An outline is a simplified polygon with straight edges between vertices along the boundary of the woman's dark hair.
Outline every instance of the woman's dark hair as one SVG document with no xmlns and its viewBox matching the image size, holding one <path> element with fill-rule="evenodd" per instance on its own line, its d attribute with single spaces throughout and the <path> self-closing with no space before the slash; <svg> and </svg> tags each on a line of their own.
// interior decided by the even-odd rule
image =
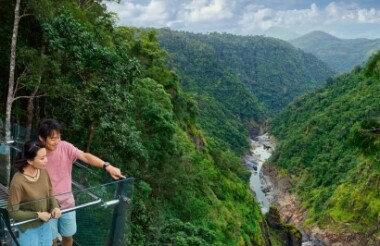
<svg viewBox="0 0 380 246">
<path fill-rule="evenodd" d="M 23 172 L 23 168 L 27 165 L 28 165 L 27 160 L 33 160 L 37 155 L 37 153 L 40 149 L 45 147 L 43 143 L 39 141 L 33 140 L 29 140 L 31 141 L 26 142 L 23 147 L 22 158 L 16 161 L 13 165 L 13 167 L 18 169 L 21 172 Z"/>
<path fill-rule="evenodd" d="M 53 119 L 44 119 L 40 121 L 38 129 L 38 135 L 44 139 L 46 139 L 45 140 L 55 132 L 60 133 L 61 131 L 61 126 L 59 122 L 57 120 Z"/>
</svg>

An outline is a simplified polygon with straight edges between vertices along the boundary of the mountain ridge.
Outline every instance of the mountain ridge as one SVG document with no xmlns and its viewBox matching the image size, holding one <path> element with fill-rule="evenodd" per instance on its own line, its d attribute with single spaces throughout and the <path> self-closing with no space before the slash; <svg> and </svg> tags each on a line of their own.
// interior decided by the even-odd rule
<svg viewBox="0 0 380 246">
<path fill-rule="evenodd" d="M 278 112 L 295 97 L 318 88 L 329 77 L 334 74 L 328 66 L 311 54 L 307 54 L 295 48 L 285 41 L 270 37 L 255 36 L 249 37 L 230 34 L 198 34 L 186 32 L 173 31 L 168 29 L 158 29 L 158 38 L 161 45 L 168 53 L 167 63 L 179 76 L 185 92 L 192 93 L 201 106 L 200 111 L 201 116 L 200 123 L 202 129 L 218 141 L 228 143 L 231 149 L 240 150 L 240 154 L 248 147 L 246 138 L 249 134 L 253 137 L 264 131 L 263 126 L 266 119 Z M 220 114 L 215 114 L 215 104 L 219 104 L 222 108 Z M 224 121 L 224 128 L 219 128 L 214 126 Z"/>
<path fill-rule="evenodd" d="M 330 68 L 340 73 L 347 72 L 352 69 L 357 65 L 363 65 L 368 58 L 373 55 L 375 51 L 380 49 L 380 39 L 369 39 L 365 38 L 349 39 L 342 39 L 322 31 L 314 31 L 303 36 L 287 41 L 296 47 L 313 54 L 330 66 Z"/>
<path fill-rule="evenodd" d="M 292 42 L 295 41 L 305 39 L 318 39 L 322 40 L 323 39 L 340 40 L 341 39 L 337 37 L 326 32 L 322 31 L 314 31 L 307 33 L 296 38 L 290 40 L 288 40 Z"/>
<path fill-rule="evenodd" d="M 202 46 L 203 52 L 207 52 L 212 51 L 214 57 L 213 59 L 229 69 L 232 73 L 236 74 L 241 81 L 250 86 L 256 97 L 263 102 L 267 110 L 272 111 L 278 111 L 295 96 L 316 88 L 328 78 L 335 73 L 313 55 L 298 51 L 287 42 L 276 38 L 257 36 L 242 36 L 230 34 L 220 34 L 216 33 L 206 34 L 198 34 L 186 32 L 172 31 L 168 29 L 160 29 L 158 34 L 161 45 L 171 54 L 176 54 L 177 57 L 171 56 L 171 63 L 178 68 L 178 64 L 182 63 L 182 67 L 185 68 L 190 64 L 186 64 L 178 57 L 185 57 L 185 52 L 188 56 L 193 51 L 184 49 L 191 47 L 190 42 L 195 42 Z M 199 67 L 204 65 L 192 61 L 195 59 L 189 59 L 193 66 Z M 275 93 L 276 100 L 271 101 L 269 97 L 269 93 Z M 205 70 L 210 70 L 210 67 L 203 66 Z M 173 40 L 180 43 L 173 43 Z M 169 36 L 173 39 L 169 40 Z M 283 88 L 279 88 L 280 84 Z"/>
</svg>

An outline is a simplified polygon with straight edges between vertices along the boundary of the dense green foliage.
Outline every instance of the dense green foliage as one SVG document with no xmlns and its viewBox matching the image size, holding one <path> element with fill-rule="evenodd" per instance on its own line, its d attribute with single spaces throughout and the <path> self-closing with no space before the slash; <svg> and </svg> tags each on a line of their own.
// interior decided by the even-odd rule
<svg viewBox="0 0 380 246">
<path fill-rule="evenodd" d="M 198 34 L 174 31 L 167 29 L 159 29 L 158 34 L 159 42 L 169 53 L 167 63 L 180 76 L 182 86 L 185 91 L 192 94 L 198 103 L 200 115 L 199 124 L 209 142 L 223 148 L 230 148 L 240 155 L 248 148 L 246 135 L 256 136 L 265 129 L 265 122 L 267 117 L 276 113 L 280 110 L 295 97 L 309 91 L 316 89 L 325 79 L 333 74 L 331 70 L 313 56 L 297 50 L 287 43 L 276 39 L 257 36 L 249 37 L 215 33 L 209 34 Z"/>
<path fill-rule="evenodd" d="M 159 29 L 159 39 L 162 46 L 170 52 L 170 65 L 181 77 L 184 90 L 196 93 L 202 91 L 208 93 L 229 110 L 243 120 L 248 118 L 257 120 L 261 117 L 263 109 L 266 114 L 272 115 L 280 110 L 295 97 L 315 89 L 329 77 L 334 74 L 327 66 L 312 55 L 305 53 L 278 39 L 259 36 L 238 36 L 230 34 L 224 34 L 212 33 L 207 35 L 172 31 L 165 29 Z"/>
<path fill-rule="evenodd" d="M 277 39 L 261 37 L 244 37 L 217 33 L 205 35 L 161 30 L 115 27 L 114 18 L 99 0 L 74 1 L 26 0 L 21 2 L 21 13 L 16 62 L 16 88 L 12 111 L 12 121 L 23 125 L 31 119 L 33 127 L 42 117 L 54 117 L 64 125 L 63 137 L 82 149 L 93 153 L 121 168 L 125 174 L 136 178 L 130 232 L 126 232 L 125 243 L 129 245 L 263 245 L 269 241 L 264 235 L 263 216 L 248 187 L 249 173 L 243 167 L 240 157 L 248 148 L 247 134 L 257 135 L 270 115 L 274 115 L 295 97 L 315 89 L 334 73 L 312 55 L 306 54 Z M 13 3 L 0 8 L 0 24 L 1 36 L 0 55 L 8 59 L 1 59 L 0 79 L 7 82 L 9 71 L 9 59 L 14 7 Z M 377 128 L 377 121 L 368 120 L 357 124 L 355 130 L 349 131 L 351 149 L 360 148 L 366 156 L 378 149 L 378 142 L 366 129 Z M 378 63 L 373 61 L 365 73 L 378 79 Z M 6 83 L 2 83 L 1 107 L 6 100 Z M 100 227 L 91 231 L 93 238 L 104 233 Z M 276 230 L 270 232 L 273 245 L 278 237 Z M 94 216 L 94 222 L 102 221 L 102 216 Z M 366 144 L 369 138 L 374 144 Z"/>
<path fill-rule="evenodd" d="M 276 119 L 271 122 L 271 131 L 278 139 L 278 148 L 272 160 L 277 165 L 285 170 L 293 177 L 294 189 L 301 199 L 305 208 L 309 209 L 307 224 L 314 222 L 332 229 L 363 233 L 371 240 L 378 235 L 378 223 L 380 216 L 380 195 L 379 191 L 380 179 L 380 104 L 379 55 L 377 54 L 368 63 L 364 70 L 358 67 L 350 73 L 329 80 L 327 85 L 315 93 L 311 93 L 296 100 L 287 107 Z"/>
<path fill-rule="evenodd" d="M 357 65 L 363 65 L 370 56 L 380 49 L 380 39 L 373 39 L 373 40 L 361 38 L 362 39 L 341 39 L 320 31 L 316 31 L 289 41 L 293 45 L 305 51 L 313 54 L 327 64 L 334 70 L 341 73 L 350 71 L 352 69 Z"/>
<path fill-rule="evenodd" d="M 241 124 L 236 125 L 234 121 L 228 122 L 231 135 L 236 136 L 236 143 L 218 140 L 218 129 L 204 133 L 197 124 L 210 125 L 214 122 L 206 122 L 202 114 L 224 112 L 228 118 L 232 116 L 233 104 L 227 110 L 219 106 L 220 102 L 207 94 L 194 96 L 181 91 L 178 75 L 165 66 L 166 52 L 160 48 L 155 30 L 141 30 L 125 27 L 115 28 L 113 15 L 107 12 L 101 1 L 22 1 L 21 12 L 27 14 L 21 18 L 17 51 L 16 80 L 18 84 L 12 114 L 12 121 L 23 125 L 28 117 L 32 118 L 33 127 L 42 117 L 54 117 L 64 125 L 63 137 L 82 149 L 93 153 L 121 168 L 126 175 L 136 177 L 132 214 L 130 224 L 131 232 L 126 239 L 126 245 L 160 245 L 164 244 L 189 245 L 264 245 L 264 237 L 261 230 L 262 215 L 247 186 L 249 174 L 244 168 L 238 155 L 246 141 L 246 132 Z M 258 120 L 262 111 L 249 109 L 258 105 L 257 100 L 235 74 L 226 73 L 222 76 L 232 77 L 237 84 L 221 78 L 227 88 L 241 86 L 241 98 L 235 98 L 224 90 L 219 93 L 238 103 L 242 103 L 240 107 L 242 118 Z M 2 31 L 0 56 L 9 58 L 9 46 L 12 30 L 14 5 L 10 4 L 1 9 L 0 27 Z M 0 80 L 7 81 L 9 65 L 1 58 Z M 3 108 L 6 96 L 6 83 L 2 83 L 1 104 Z M 26 111 L 26 105 L 31 102 L 34 107 L 31 111 Z M 220 121 L 219 131 L 224 131 L 224 121 Z M 91 228 L 94 237 L 100 228 Z M 209 111 L 198 110 L 206 107 Z"/>
</svg>

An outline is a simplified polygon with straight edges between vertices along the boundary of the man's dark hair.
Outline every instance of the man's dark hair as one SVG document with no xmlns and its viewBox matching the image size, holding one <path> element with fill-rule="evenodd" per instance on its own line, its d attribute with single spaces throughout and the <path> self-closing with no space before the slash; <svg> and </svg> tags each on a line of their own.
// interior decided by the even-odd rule
<svg viewBox="0 0 380 246">
<path fill-rule="evenodd" d="M 60 133 L 61 131 L 61 126 L 57 120 L 53 119 L 44 119 L 40 121 L 38 129 L 38 135 L 44 139 L 48 139 L 46 138 L 50 136 L 55 132 Z"/>
</svg>

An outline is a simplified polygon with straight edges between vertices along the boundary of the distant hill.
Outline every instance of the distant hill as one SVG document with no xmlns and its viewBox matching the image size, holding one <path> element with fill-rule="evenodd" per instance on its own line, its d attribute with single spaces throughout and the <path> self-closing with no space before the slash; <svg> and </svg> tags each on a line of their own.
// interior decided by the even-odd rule
<svg viewBox="0 0 380 246">
<path fill-rule="evenodd" d="M 341 73 L 349 71 L 356 65 L 362 65 L 375 51 L 380 50 L 380 39 L 368 39 L 364 38 L 358 39 L 341 39 L 327 33 L 320 31 L 315 31 L 302 36 L 295 39 L 289 40 L 290 43 L 306 52 L 312 53 L 327 64 L 334 70 Z"/>
<path fill-rule="evenodd" d="M 168 65 L 179 75 L 184 90 L 195 95 L 200 107 L 201 125 L 205 131 L 229 144 L 233 150 L 244 142 L 241 125 L 248 127 L 253 135 L 258 134 L 257 130 L 266 118 L 277 113 L 290 102 L 293 98 L 314 90 L 324 83 L 326 79 L 335 73 L 324 63 L 312 55 L 295 48 L 287 42 L 278 39 L 260 36 L 240 36 L 229 34 L 199 34 L 160 29 L 158 33 L 159 42 L 169 53 Z M 224 125 L 223 129 L 219 128 L 220 123 Z"/>
<path fill-rule="evenodd" d="M 289 40 L 294 39 L 301 36 L 299 33 L 295 32 L 294 31 L 287 28 L 279 27 L 272 27 L 270 28 L 264 32 L 262 33 L 265 35 L 271 37 L 278 38 L 284 40 Z"/>
<path fill-rule="evenodd" d="M 218 98 L 222 87 L 216 85 L 222 85 L 223 80 L 228 80 L 231 87 L 242 89 L 242 87 L 248 88 L 253 95 L 263 104 L 267 113 L 271 114 L 277 112 L 285 106 L 295 97 L 315 89 L 334 73 L 327 65 L 319 60 L 313 55 L 300 51 L 284 41 L 274 38 L 259 36 L 240 36 L 229 34 L 220 34 L 216 33 L 206 34 L 198 34 L 160 29 L 158 35 L 160 43 L 170 54 L 170 62 L 172 67 L 188 78 L 184 81 L 193 81 L 184 84 L 184 90 L 195 91 L 201 90 L 207 91 L 216 96 L 217 100 L 226 104 L 226 98 Z M 238 86 L 230 81 L 235 81 L 243 85 Z"/>
</svg>

